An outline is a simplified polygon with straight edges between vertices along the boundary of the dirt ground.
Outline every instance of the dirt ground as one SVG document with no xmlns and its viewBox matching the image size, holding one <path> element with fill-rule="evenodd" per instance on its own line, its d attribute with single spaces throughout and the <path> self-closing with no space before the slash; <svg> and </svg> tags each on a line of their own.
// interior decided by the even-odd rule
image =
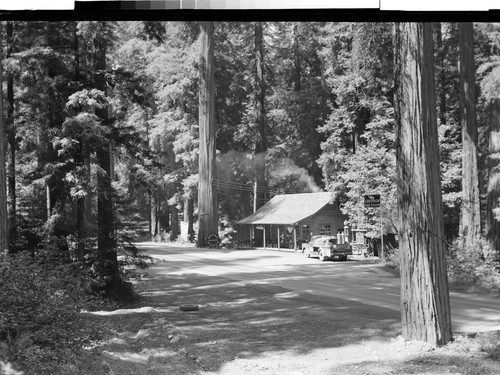
<svg viewBox="0 0 500 375">
<path fill-rule="evenodd" d="M 103 339 L 89 349 L 89 358 L 79 371 L 83 373 L 124 375 L 161 374 L 175 375 L 180 374 L 232 375 L 237 374 L 289 374 L 294 375 L 321 374 L 500 374 L 500 362 L 485 350 L 490 343 L 500 341 L 500 332 L 479 334 L 474 337 L 457 336 L 452 344 L 442 348 L 435 349 L 422 342 L 406 342 L 400 337 L 400 313 L 341 299 L 329 299 L 327 304 L 319 297 L 291 292 L 279 286 L 267 285 L 248 285 L 219 277 L 210 277 L 193 274 L 169 276 L 159 274 L 154 266 L 148 270 L 148 277 L 136 283 L 135 289 L 142 297 L 141 304 L 129 309 L 88 314 L 88 318 L 107 327 Z M 181 311 L 179 307 L 187 304 L 197 304 L 200 310 L 191 312 Z"/>
</svg>

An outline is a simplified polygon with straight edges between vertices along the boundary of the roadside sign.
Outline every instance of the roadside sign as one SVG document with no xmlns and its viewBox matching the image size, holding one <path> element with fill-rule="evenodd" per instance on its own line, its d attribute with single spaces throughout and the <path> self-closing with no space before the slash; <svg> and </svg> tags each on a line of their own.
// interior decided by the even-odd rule
<svg viewBox="0 0 500 375">
<path fill-rule="evenodd" d="M 380 194 L 372 194 L 370 195 L 365 195 L 364 198 L 364 207 L 369 208 L 373 208 L 380 207 L 380 201 L 381 203 Z"/>
</svg>

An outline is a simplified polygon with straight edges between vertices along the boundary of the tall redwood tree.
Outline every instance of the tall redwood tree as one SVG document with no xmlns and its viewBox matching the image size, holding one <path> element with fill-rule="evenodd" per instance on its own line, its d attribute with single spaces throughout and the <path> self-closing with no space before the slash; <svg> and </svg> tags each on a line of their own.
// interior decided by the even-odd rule
<svg viewBox="0 0 500 375">
<path fill-rule="evenodd" d="M 3 54 L 2 47 L 3 37 L 2 33 L 3 33 L 2 27 L 0 22 L 0 253 L 8 249 L 8 225 L 7 202 L 6 179 L 5 160 L 6 162 L 5 153 L 6 135 L 3 114 L 3 74 L 2 70 Z"/>
<path fill-rule="evenodd" d="M 205 240 L 206 236 L 211 233 L 218 233 L 217 191 L 214 182 L 216 178 L 216 155 L 215 132 L 215 112 L 214 89 L 214 22 L 201 22 L 201 37 L 200 72 L 199 95 L 199 174 L 198 197 L 198 233 L 197 242 L 198 246 L 202 247 L 206 245 Z"/>
<path fill-rule="evenodd" d="M 401 307 L 403 335 L 406 339 L 422 340 L 434 345 L 444 345 L 452 339 L 451 320 L 445 254 L 439 162 L 436 105 L 434 88 L 432 23 L 397 23 L 395 29 L 395 111 L 397 126 L 397 188 L 399 215 L 399 240 L 401 271 Z"/>
<path fill-rule="evenodd" d="M 264 53 L 263 30 L 263 22 L 256 22 L 254 26 L 255 40 L 255 64 L 256 68 L 255 73 L 256 84 L 255 91 L 255 122 L 257 138 L 255 144 L 255 184 L 254 209 L 256 210 L 265 204 L 266 200 L 266 194 L 265 190 L 266 184 L 266 162 L 265 158 L 267 149 L 266 118 L 265 100 L 266 88 L 264 77 Z M 254 233 L 255 244 L 263 246 L 263 231 L 257 229 Z"/>
<path fill-rule="evenodd" d="M 461 22 L 459 26 L 460 68 L 460 106 L 462 134 L 462 187 L 463 197 L 461 213 L 461 233 L 467 245 L 472 245 L 475 238 L 481 234 L 481 228 L 479 194 L 479 187 L 477 157 L 477 137 L 476 114 L 475 73 L 473 35 L 473 26 L 472 22 Z"/>
<path fill-rule="evenodd" d="M 14 121 L 14 79 L 13 74 L 9 74 L 5 77 L 7 81 L 7 108 L 6 131 L 9 148 L 7 167 L 8 204 L 9 218 L 9 237 L 11 242 L 17 235 L 17 218 L 16 220 L 17 208 L 16 181 L 16 152 L 17 148 L 16 131 L 16 127 Z M 6 23 L 7 48 L 6 57 L 9 58 L 14 51 L 14 40 L 15 40 L 13 32 L 14 24 L 11 20 Z"/>
<path fill-rule="evenodd" d="M 490 115 L 490 123 L 488 159 L 488 173 L 487 196 L 486 225 L 486 236 L 491 249 L 498 252 L 500 248 L 500 216 L 499 212 L 500 188 L 500 175 L 499 171 L 500 159 L 500 99 L 493 99 L 489 105 Z"/>
</svg>

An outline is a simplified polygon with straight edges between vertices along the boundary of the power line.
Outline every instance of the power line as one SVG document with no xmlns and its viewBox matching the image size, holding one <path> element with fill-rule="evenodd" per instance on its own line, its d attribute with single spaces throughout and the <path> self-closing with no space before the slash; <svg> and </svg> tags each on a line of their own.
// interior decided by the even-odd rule
<svg viewBox="0 0 500 375">
<path fill-rule="evenodd" d="M 255 191 L 255 186 L 253 185 L 239 183 L 231 181 L 215 179 L 212 183 L 218 187 L 224 188 L 244 191 L 253 192 Z M 257 191 L 272 194 L 272 193 L 277 194 L 281 189 L 261 186 L 257 186 Z M 285 190 L 282 192 L 286 194 L 297 193 L 301 193 L 304 191 L 292 190 Z"/>
<path fill-rule="evenodd" d="M 214 184 L 226 187 L 231 187 L 243 190 L 249 190 L 253 191 L 255 189 L 254 185 L 253 185 L 238 183 L 230 181 L 218 180 L 214 180 L 213 182 Z M 257 186 L 257 190 L 264 191 L 273 192 L 271 191 L 276 191 L 279 189 L 262 186 Z"/>
</svg>

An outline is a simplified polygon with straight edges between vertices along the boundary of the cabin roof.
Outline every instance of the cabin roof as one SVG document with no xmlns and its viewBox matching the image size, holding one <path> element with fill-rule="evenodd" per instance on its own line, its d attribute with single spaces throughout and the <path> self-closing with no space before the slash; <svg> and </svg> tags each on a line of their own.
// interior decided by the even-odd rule
<svg viewBox="0 0 500 375">
<path fill-rule="evenodd" d="M 332 202 L 332 194 L 329 192 L 321 192 L 319 193 L 285 194 L 275 196 L 269 201 L 252 214 L 236 222 L 236 224 L 278 224 L 285 225 L 297 223 L 315 214 L 324 207 Z"/>
</svg>

